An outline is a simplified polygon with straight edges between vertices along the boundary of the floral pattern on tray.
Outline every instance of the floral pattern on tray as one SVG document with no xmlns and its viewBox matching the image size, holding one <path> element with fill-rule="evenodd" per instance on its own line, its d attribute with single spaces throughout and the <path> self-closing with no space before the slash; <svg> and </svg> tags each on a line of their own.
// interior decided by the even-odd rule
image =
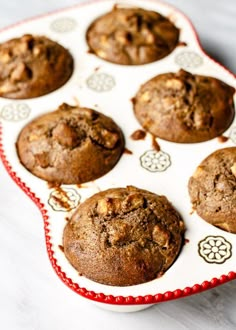
<svg viewBox="0 0 236 330">
<path fill-rule="evenodd" d="M 51 30 L 57 33 L 67 33 L 72 31 L 76 29 L 77 23 L 73 18 L 67 17 L 61 17 L 51 22 L 50 26 Z"/>
<path fill-rule="evenodd" d="M 88 88 L 96 92 L 105 92 L 109 91 L 114 88 L 115 84 L 116 84 L 115 81 L 114 77 L 106 73 L 95 73 L 93 74 L 87 78 L 86 83 Z"/>
<path fill-rule="evenodd" d="M 143 168 L 151 172 L 162 172 L 166 170 L 171 164 L 171 162 L 170 155 L 165 152 L 161 151 L 151 150 L 147 150 L 140 158 L 140 163 Z"/>
<path fill-rule="evenodd" d="M 182 51 L 175 56 L 175 63 L 182 68 L 187 70 L 192 68 L 196 68 L 202 65 L 203 64 L 203 60 L 202 57 L 195 52 L 191 51 Z"/>
<path fill-rule="evenodd" d="M 0 117 L 7 121 L 16 122 L 23 120 L 28 118 L 29 115 L 31 110 L 29 106 L 27 104 L 23 103 L 11 103 L 3 106 L 1 110 Z"/>
<path fill-rule="evenodd" d="M 49 196 L 48 203 L 54 211 L 60 211 L 67 212 L 77 207 L 80 201 L 81 197 L 77 190 L 73 188 L 62 187 L 53 189 Z"/>
<path fill-rule="evenodd" d="M 207 237 L 200 241 L 199 244 L 199 255 L 208 263 L 215 263 L 219 264 L 223 263 L 232 256 L 232 247 L 231 243 L 221 236 L 207 236 Z"/>
</svg>

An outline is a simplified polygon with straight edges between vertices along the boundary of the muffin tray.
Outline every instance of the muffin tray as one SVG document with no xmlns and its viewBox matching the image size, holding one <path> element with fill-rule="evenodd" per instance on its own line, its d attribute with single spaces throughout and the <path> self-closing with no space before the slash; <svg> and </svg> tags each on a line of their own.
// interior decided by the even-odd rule
<svg viewBox="0 0 236 330">
<path fill-rule="evenodd" d="M 1 139 L 0 150 L 1 159 L 7 171 L 14 181 L 40 209 L 44 223 L 46 246 L 51 263 L 59 278 L 76 293 L 97 303 L 103 307 L 118 311 L 133 311 L 145 308 L 150 305 L 200 292 L 236 278 L 235 257 L 236 235 L 224 231 L 209 224 L 192 212 L 187 187 L 188 180 L 199 163 L 214 150 L 236 145 L 236 119 L 223 136 L 206 142 L 191 144 L 179 144 L 156 139 L 161 151 L 156 150 L 151 134 L 147 134 L 144 140 L 135 140 L 130 137 L 134 132 L 141 128 L 133 113 L 132 100 L 141 85 L 155 75 L 171 71 L 175 72 L 182 68 L 192 73 L 213 76 L 236 88 L 236 83 L 233 75 L 206 55 L 199 45 L 198 38 L 192 25 L 184 15 L 173 7 L 157 1 L 143 0 L 119 2 L 108 0 L 90 2 L 17 24 L 1 31 L 0 42 L 28 33 L 44 35 L 68 48 L 74 58 L 75 65 L 73 75 L 63 87 L 47 95 L 33 99 L 15 100 L 0 98 Z M 69 264 L 63 253 L 62 238 L 64 226 L 77 205 L 96 192 L 115 187 L 123 187 L 133 185 L 166 196 L 180 213 L 186 225 L 185 243 L 176 261 L 162 277 L 143 284 L 125 287 L 106 286 L 89 280 L 82 276 Z M 126 149 L 117 165 L 107 174 L 95 181 L 80 185 L 63 185 L 57 188 L 51 187 L 44 181 L 32 175 L 21 165 L 17 156 L 15 145 L 19 133 L 26 124 L 39 115 L 54 110 L 63 102 L 95 109 L 113 118 L 123 131 L 126 142 Z M 87 28 L 95 18 L 111 10 L 115 4 L 123 6 L 135 6 L 156 11 L 170 18 L 180 30 L 180 44 L 170 55 L 159 61 L 139 66 L 126 66 L 109 63 L 89 53 L 85 37 Z"/>
</svg>

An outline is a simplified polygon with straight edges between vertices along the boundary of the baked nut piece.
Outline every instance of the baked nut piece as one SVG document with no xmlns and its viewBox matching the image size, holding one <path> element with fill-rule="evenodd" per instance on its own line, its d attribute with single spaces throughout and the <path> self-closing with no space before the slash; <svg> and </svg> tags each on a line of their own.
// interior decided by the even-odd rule
<svg viewBox="0 0 236 330">
<path fill-rule="evenodd" d="M 87 32 L 87 41 L 91 52 L 103 59 L 117 64 L 130 65 L 139 65 L 156 61 L 170 54 L 178 44 L 179 36 L 179 30 L 165 17 L 156 12 L 137 8 L 120 8 L 115 5 L 112 11 L 96 19 L 90 26 Z"/>
<path fill-rule="evenodd" d="M 193 75 L 183 70 L 176 73 L 167 73 L 158 75 L 142 85 L 137 94 L 133 100 L 134 112 L 136 117 L 142 126 L 153 135 L 169 141 L 181 143 L 195 143 L 209 140 L 222 134 L 230 125 L 234 117 L 233 95 L 235 91 L 234 88 L 215 78 L 206 76 L 197 75 Z"/>
<path fill-rule="evenodd" d="M 16 145 L 20 161 L 31 173 L 49 182 L 60 184 L 78 184 L 90 181 L 100 177 L 112 169 L 119 159 L 123 151 L 124 145 L 124 139 L 121 130 L 112 119 L 96 111 L 90 109 L 62 104 L 59 109 L 53 112 L 45 114 L 35 119 L 22 129 L 18 137 Z"/>
<path fill-rule="evenodd" d="M 71 76 L 73 69 L 73 60 L 68 50 L 57 43 L 43 36 L 34 36 L 27 34 L 20 38 L 16 38 L 0 44 L 0 97 L 15 99 L 33 98 L 47 94 L 61 87 Z"/>
<path fill-rule="evenodd" d="M 159 196 L 150 192 L 130 186 L 126 188 L 114 188 L 95 194 L 79 206 L 66 226 L 64 230 L 63 242 L 65 255 L 74 268 L 81 274 L 94 281 L 108 285 L 121 286 L 128 286 L 143 283 L 154 279 L 163 274 L 171 265 L 179 254 L 182 245 L 184 229 L 184 224 L 180 216 L 164 196 Z"/>
<path fill-rule="evenodd" d="M 230 147 L 228 148 L 220 149 L 214 152 L 202 161 L 191 178 L 190 178 L 188 186 L 190 198 L 194 208 L 200 217 L 201 217 L 211 224 L 229 232 L 236 233 L 236 147 Z"/>
</svg>

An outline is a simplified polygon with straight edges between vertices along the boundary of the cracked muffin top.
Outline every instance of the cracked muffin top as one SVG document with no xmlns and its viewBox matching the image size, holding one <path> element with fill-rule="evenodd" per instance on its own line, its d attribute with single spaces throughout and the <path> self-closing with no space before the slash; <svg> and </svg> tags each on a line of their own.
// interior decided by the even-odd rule
<svg viewBox="0 0 236 330">
<path fill-rule="evenodd" d="M 97 193 L 88 199 L 79 206 L 64 229 L 63 242 L 65 255 L 74 268 L 82 275 L 94 281 L 108 285 L 121 286 L 128 286 L 143 283 L 155 279 L 163 274 L 172 264 L 179 254 L 183 242 L 184 224 L 180 216 L 165 197 L 131 186 L 125 188 L 116 188 Z"/>
<path fill-rule="evenodd" d="M 142 85 L 135 97 L 133 99 L 133 104 L 135 116 L 143 127 L 153 135 L 169 141 L 183 143 L 195 143 L 209 140 L 222 134 L 230 125 L 234 117 L 234 112 L 233 96 L 236 89 L 215 78 L 206 76 L 194 75 L 181 69 L 178 73 L 167 73 L 158 75 Z"/>
<path fill-rule="evenodd" d="M 112 169 L 120 158 L 124 148 L 124 140 L 123 135 L 120 129 L 112 119 L 92 109 L 84 108 L 62 104 L 56 111 L 44 114 L 35 119 L 23 128 L 18 137 L 16 145 L 19 158 L 22 164 L 33 174 L 49 182 L 60 184 L 78 184 L 97 179 Z"/>
<path fill-rule="evenodd" d="M 228 148 L 220 149 L 214 152 L 201 162 L 201 163 L 197 168 L 192 177 L 190 178 L 188 186 L 190 198 L 193 205 L 193 209 L 196 210 L 197 214 L 211 224 L 229 232 L 236 233 L 236 147 L 230 147 Z"/>
<path fill-rule="evenodd" d="M 103 59 L 117 64 L 130 65 L 139 65 L 156 61 L 170 54 L 178 44 L 179 36 L 179 29 L 165 17 L 158 13 L 153 11 L 146 10 L 139 8 L 121 8 L 115 5 L 112 11 L 96 19 L 89 27 L 87 33 L 87 41 L 91 52 Z"/>
<path fill-rule="evenodd" d="M 22 99 L 38 97 L 49 93 L 64 85 L 71 75 L 73 71 L 73 59 L 68 50 L 57 43 L 43 36 L 35 36 L 27 34 L 19 38 L 12 39 L 1 44 L 0 45 L 0 97 L 15 99 Z"/>
</svg>

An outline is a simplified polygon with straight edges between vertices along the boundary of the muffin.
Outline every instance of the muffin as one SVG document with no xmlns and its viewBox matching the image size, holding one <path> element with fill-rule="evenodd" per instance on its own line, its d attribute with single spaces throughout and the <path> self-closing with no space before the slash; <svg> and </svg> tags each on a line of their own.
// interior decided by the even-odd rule
<svg viewBox="0 0 236 330">
<path fill-rule="evenodd" d="M 150 192 L 129 186 L 125 188 L 115 188 L 100 192 L 89 198 L 79 206 L 64 229 L 63 242 L 65 255 L 73 267 L 82 275 L 92 280 L 103 284 L 117 286 L 128 286 L 143 283 L 155 279 L 163 274 L 172 264 L 179 254 L 183 242 L 184 224 L 180 216 L 165 196 L 159 196 Z"/>
<path fill-rule="evenodd" d="M 0 97 L 15 99 L 22 99 L 38 97 L 50 93 L 65 84 L 72 74 L 73 68 L 73 60 L 70 52 L 57 43 L 43 36 L 33 36 L 28 34 L 18 38 L 12 39 L 1 44 L 0 45 Z"/>
<path fill-rule="evenodd" d="M 171 53 L 178 44 L 179 36 L 179 29 L 165 17 L 156 12 L 137 8 L 122 8 L 115 6 L 112 11 L 96 19 L 89 27 L 87 31 L 87 41 L 91 52 L 104 60 L 118 64 L 127 65 L 139 65 L 159 60 Z"/>
<path fill-rule="evenodd" d="M 18 137 L 16 145 L 19 158 L 22 164 L 33 174 L 49 182 L 57 184 L 78 184 L 90 181 L 98 178 L 110 171 L 115 165 L 119 159 L 124 149 L 124 139 L 121 130 L 112 119 L 94 110 L 65 104 L 62 104 L 56 111 L 44 114 L 35 119 L 23 128 Z"/>
<path fill-rule="evenodd" d="M 236 233 L 236 147 L 230 147 L 228 148 L 220 149 L 214 152 L 202 161 L 191 178 L 190 178 L 188 186 L 190 198 L 194 208 L 199 216 L 211 224 L 224 230 L 232 233 Z"/>
<path fill-rule="evenodd" d="M 158 75 L 142 85 L 133 100 L 133 106 L 135 115 L 140 124 L 149 132 L 155 136 L 170 141 L 180 143 L 195 143 L 209 140 L 222 134 L 229 127 L 233 120 L 234 114 L 233 95 L 236 89 L 215 78 L 192 74 L 183 70 L 176 73 L 167 73 Z"/>
</svg>

